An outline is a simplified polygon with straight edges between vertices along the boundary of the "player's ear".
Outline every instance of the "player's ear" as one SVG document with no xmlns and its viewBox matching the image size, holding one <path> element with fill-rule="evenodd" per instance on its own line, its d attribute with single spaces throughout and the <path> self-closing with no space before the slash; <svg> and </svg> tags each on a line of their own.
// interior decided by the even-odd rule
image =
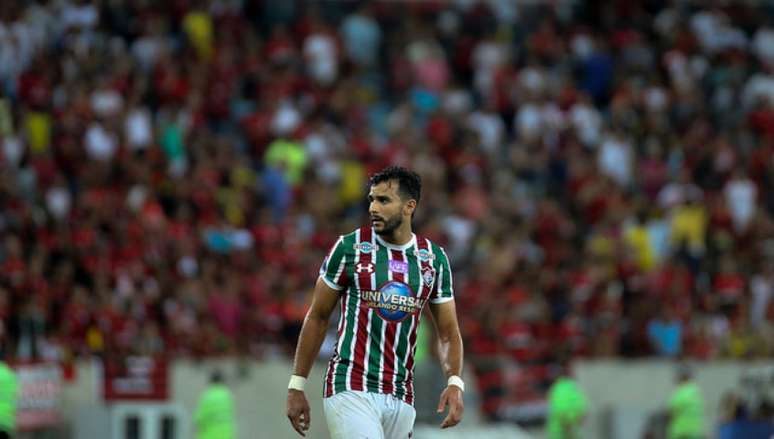
<svg viewBox="0 0 774 439">
<path fill-rule="evenodd" d="M 417 204 L 416 200 L 412 199 L 409 199 L 404 205 L 404 214 L 411 217 L 416 208 Z"/>
</svg>

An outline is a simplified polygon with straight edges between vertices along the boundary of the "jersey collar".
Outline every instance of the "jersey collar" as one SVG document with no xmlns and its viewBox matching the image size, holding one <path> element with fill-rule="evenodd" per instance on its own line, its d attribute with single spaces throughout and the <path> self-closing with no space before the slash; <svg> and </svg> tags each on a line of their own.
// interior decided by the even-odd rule
<svg viewBox="0 0 774 439">
<path fill-rule="evenodd" d="M 404 251 L 410 248 L 416 244 L 416 236 L 413 232 L 411 238 L 406 244 L 400 245 L 392 244 L 385 241 L 375 232 L 372 227 L 372 232 L 376 239 L 378 243 L 389 249 L 394 250 Z"/>
</svg>

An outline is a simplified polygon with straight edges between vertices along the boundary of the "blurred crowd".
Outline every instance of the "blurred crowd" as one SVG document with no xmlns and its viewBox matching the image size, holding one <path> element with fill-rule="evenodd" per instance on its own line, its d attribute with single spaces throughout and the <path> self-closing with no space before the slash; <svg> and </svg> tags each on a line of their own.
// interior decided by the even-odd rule
<svg viewBox="0 0 774 439">
<path fill-rule="evenodd" d="M 578 357 L 753 358 L 774 354 L 774 112 L 774 8 L 753 2 L 628 0 L 608 2 L 477 0 L 397 2 L 334 2 L 247 0 L 111 0 L 4 0 L 0 13 L 0 335 L 4 351 L 19 359 L 41 358 L 66 361 L 82 355 L 287 355 L 294 344 L 323 255 L 336 238 L 365 222 L 367 176 L 391 163 L 411 167 L 423 177 L 423 194 L 414 229 L 446 246 L 455 272 L 455 287 L 467 359 L 477 375 L 485 409 L 493 418 L 520 416 L 507 410 L 514 397 L 522 403 L 540 399 L 558 346 Z"/>
</svg>

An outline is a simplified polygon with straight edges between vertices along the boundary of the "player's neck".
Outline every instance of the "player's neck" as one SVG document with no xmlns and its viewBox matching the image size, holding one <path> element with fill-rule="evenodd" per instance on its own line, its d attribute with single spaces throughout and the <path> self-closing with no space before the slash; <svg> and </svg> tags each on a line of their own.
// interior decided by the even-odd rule
<svg viewBox="0 0 774 439">
<path fill-rule="evenodd" d="M 388 243 L 393 245 L 400 246 L 404 245 L 410 242 L 413 237 L 413 233 L 410 226 L 403 226 L 396 229 L 391 233 L 383 235 L 379 235 L 382 240 Z"/>
</svg>

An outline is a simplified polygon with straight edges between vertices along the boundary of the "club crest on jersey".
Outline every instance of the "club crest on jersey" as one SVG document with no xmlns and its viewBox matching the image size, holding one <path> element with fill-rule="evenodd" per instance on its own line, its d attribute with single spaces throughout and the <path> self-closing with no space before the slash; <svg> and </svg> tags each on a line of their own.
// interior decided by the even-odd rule
<svg viewBox="0 0 774 439">
<path fill-rule="evenodd" d="M 355 271 L 358 273 L 367 273 L 371 274 L 375 272 L 374 264 L 372 263 L 357 263 L 355 267 Z"/>
<path fill-rule="evenodd" d="M 434 254 L 427 249 L 419 249 L 414 252 L 415 256 L 422 262 L 426 262 L 434 260 L 435 256 Z"/>
<path fill-rule="evenodd" d="M 407 284 L 397 281 L 390 281 L 385 284 L 377 291 L 361 291 L 361 300 L 370 308 L 374 309 L 379 316 L 384 320 L 390 322 L 399 322 L 405 319 L 411 314 L 416 314 L 423 308 L 424 300 L 415 297 L 413 292 Z"/>
<path fill-rule="evenodd" d="M 362 242 L 354 244 L 353 247 L 356 251 L 358 251 L 362 253 L 369 253 L 374 251 L 375 250 L 375 246 L 370 242 L 365 241 L 367 242 Z"/>
<path fill-rule="evenodd" d="M 423 282 L 427 287 L 431 287 L 433 283 L 435 276 L 435 272 L 431 267 L 427 267 L 422 270 L 422 276 Z"/>
</svg>

